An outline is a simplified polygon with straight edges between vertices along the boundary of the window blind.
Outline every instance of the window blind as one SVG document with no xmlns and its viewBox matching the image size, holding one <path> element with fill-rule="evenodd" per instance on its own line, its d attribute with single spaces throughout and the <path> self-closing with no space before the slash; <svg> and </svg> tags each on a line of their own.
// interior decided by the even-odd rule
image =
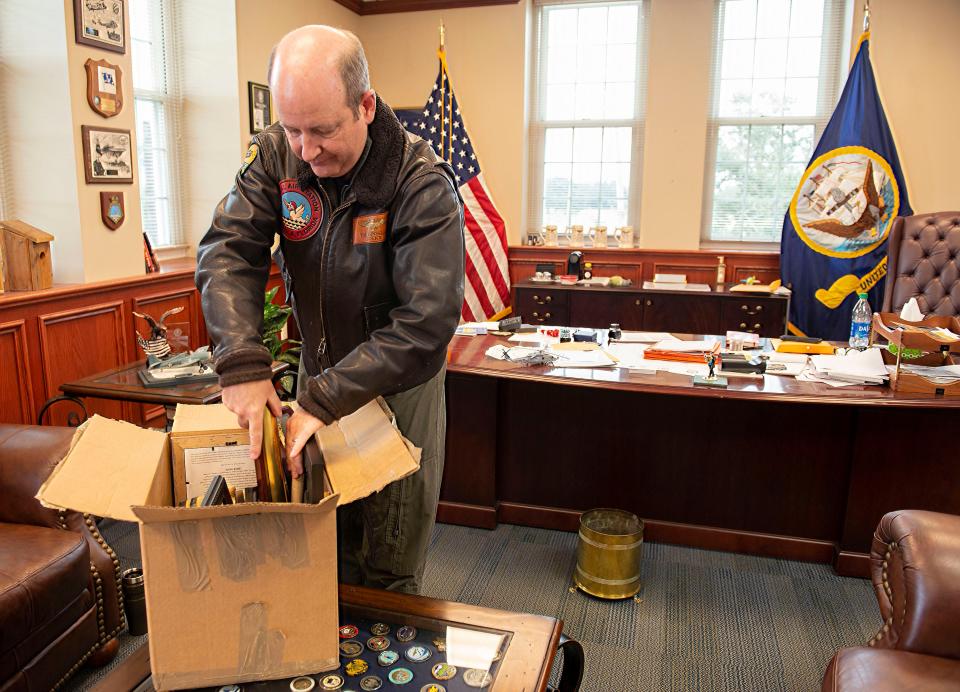
<svg viewBox="0 0 960 692">
<path fill-rule="evenodd" d="M 780 240 L 784 215 L 811 155 L 839 97 L 845 71 L 849 13 L 848 0 L 716 0 L 711 116 L 708 123 L 702 237 L 705 242 L 737 242 L 774 243 Z"/>
</svg>

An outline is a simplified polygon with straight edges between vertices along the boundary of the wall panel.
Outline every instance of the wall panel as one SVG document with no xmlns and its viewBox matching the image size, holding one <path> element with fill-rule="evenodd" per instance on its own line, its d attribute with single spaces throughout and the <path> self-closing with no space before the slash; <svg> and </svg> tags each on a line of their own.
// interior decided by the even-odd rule
<svg viewBox="0 0 960 692">
<path fill-rule="evenodd" d="M 2 381 L 0 388 L 0 409 L 3 422 L 10 422 L 26 424 L 33 423 L 34 402 L 32 390 L 24 319 L 0 324 L 0 377 Z"/>
</svg>

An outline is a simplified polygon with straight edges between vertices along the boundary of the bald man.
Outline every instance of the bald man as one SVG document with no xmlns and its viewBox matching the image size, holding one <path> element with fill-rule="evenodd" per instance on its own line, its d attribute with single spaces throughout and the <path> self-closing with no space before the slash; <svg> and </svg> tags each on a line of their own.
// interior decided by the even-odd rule
<svg viewBox="0 0 960 692">
<path fill-rule="evenodd" d="M 302 473 L 301 449 L 314 432 L 384 395 L 404 435 L 423 450 L 420 471 L 365 499 L 342 508 L 338 514 L 340 580 L 345 582 L 418 593 L 426 552 L 434 522 L 443 464 L 445 430 L 444 369 L 446 348 L 458 323 L 463 297 L 463 209 L 451 169 L 419 138 L 404 131 L 391 109 L 370 88 L 367 63 L 360 42 L 352 33 L 324 26 L 306 26 L 286 35 L 272 51 L 267 74 L 280 121 L 254 137 L 231 190 L 219 205 L 197 252 L 197 282 L 225 403 L 251 431 L 251 456 L 259 454 L 263 406 L 279 416 L 281 406 L 270 380 L 270 355 L 261 340 L 264 289 L 271 265 L 271 246 L 279 233 L 278 260 L 303 341 L 297 399 L 301 407 L 289 420 L 286 433 L 288 466 L 295 477 Z"/>
</svg>

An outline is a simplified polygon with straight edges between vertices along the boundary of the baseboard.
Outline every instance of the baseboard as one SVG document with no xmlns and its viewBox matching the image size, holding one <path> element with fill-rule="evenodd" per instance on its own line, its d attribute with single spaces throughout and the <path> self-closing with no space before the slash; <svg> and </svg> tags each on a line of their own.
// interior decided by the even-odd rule
<svg viewBox="0 0 960 692">
<path fill-rule="evenodd" d="M 455 524 L 488 529 L 494 529 L 497 525 L 497 511 L 489 507 L 446 501 L 441 500 L 438 505 L 437 512 L 437 522 Z"/>
<path fill-rule="evenodd" d="M 717 528 L 655 520 L 644 520 L 644 539 L 651 542 L 666 543 L 698 548 L 756 555 L 786 559 L 830 564 L 834 562 L 835 544 L 830 541 Z M 580 511 L 505 502 L 498 504 L 497 517 L 501 522 L 555 530 L 579 531 Z"/>
<path fill-rule="evenodd" d="M 871 564 L 869 554 L 846 551 L 837 551 L 834 561 L 834 569 L 836 573 L 842 576 L 855 577 L 867 579 L 871 578 L 871 574 L 870 570 Z"/>
</svg>

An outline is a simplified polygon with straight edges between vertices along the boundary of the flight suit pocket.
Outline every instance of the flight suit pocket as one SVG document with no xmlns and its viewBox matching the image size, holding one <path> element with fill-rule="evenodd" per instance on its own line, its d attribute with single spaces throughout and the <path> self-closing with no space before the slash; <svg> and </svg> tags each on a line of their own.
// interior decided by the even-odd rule
<svg viewBox="0 0 960 692">
<path fill-rule="evenodd" d="M 366 331 L 368 337 L 375 331 L 389 325 L 391 321 L 389 313 L 396 306 L 395 302 L 389 301 L 370 306 L 364 307 L 364 324 Z"/>
</svg>

